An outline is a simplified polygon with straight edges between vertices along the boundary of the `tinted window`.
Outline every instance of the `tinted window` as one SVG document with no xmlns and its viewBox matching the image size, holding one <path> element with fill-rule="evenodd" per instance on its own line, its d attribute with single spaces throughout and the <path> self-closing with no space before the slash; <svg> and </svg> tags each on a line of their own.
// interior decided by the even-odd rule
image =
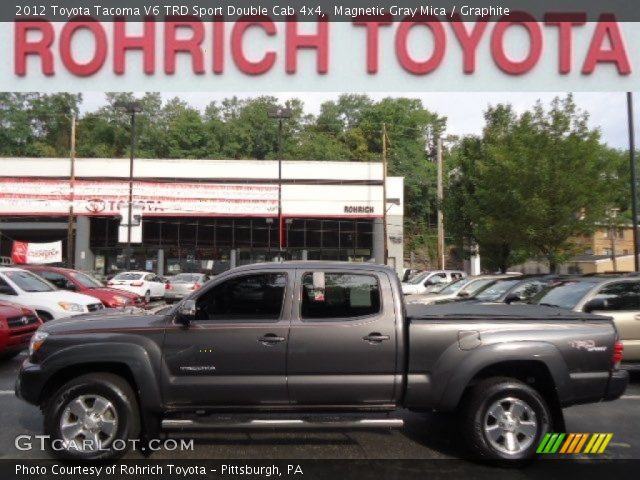
<svg viewBox="0 0 640 480">
<path fill-rule="evenodd" d="M 619 283 L 615 283 L 604 286 L 597 294 L 595 298 L 607 300 L 607 306 L 605 310 L 611 311 L 630 310 L 640 310 L 640 283 L 632 282 L 621 282 Z"/>
<path fill-rule="evenodd" d="M 571 310 L 575 307 L 590 290 L 595 286 L 593 282 L 583 281 L 570 281 L 561 284 L 535 298 L 532 303 L 536 303 L 541 305 L 554 306 Z"/>
<path fill-rule="evenodd" d="M 39 271 L 37 274 L 52 283 L 57 287 L 61 289 L 66 289 L 68 280 L 62 275 L 58 273 L 47 271 Z"/>
<path fill-rule="evenodd" d="M 425 286 L 430 285 L 434 285 L 447 282 L 447 275 L 444 273 L 439 273 L 433 275 L 426 280 L 424 284 Z"/>
<path fill-rule="evenodd" d="M 466 280 L 457 280 L 447 285 L 441 290 L 437 293 L 442 294 L 454 294 L 456 293 L 464 287 L 470 281 Z"/>
<path fill-rule="evenodd" d="M 280 318 L 286 285 L 286 275 L 282 273 L 251 275 L 230 279 L 214 287 L 198 298 L 196 320 L 229 321 L 276 321 Z"/>
<path fill-rule="evenodd" d="M 529 300 L 539 293 L 545 288 L 546 284 L 545 282 L 536 280 L 537 281 L 532 281 L 526 282 L 514 288 L 512 293 L 519 295 L 520 299 L 525 301 Z"/>
<path fill-rule="evenodd" d="M 41 278 L 27 271 L 6 271 L 5 275 L 12 281 L 22 290 L 26 292 L 43 292 L 54 291 L 56 290 L 54 286 Z"/>
<path fill-rule="evenodd" d="M 380 292 L 378 280 L 375 276 L 358 274 L 342 273 L 332 273 L 316 272 L 314 273 L 306 273 L 303 277 L 301 314 L 303 319 L 328 319 L 356 317 L 378 313 L 380 309 Z"/>
</svg>

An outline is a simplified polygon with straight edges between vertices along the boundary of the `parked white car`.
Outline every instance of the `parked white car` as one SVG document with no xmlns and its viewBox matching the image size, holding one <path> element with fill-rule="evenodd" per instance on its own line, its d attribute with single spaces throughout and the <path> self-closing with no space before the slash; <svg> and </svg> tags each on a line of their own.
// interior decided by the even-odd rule
<svg viewBox="0 0 640 480">
<path fill-rule="evenodd" d="M 457 270 L 434 270 L 432 271 L 425 271 L 415 276 L 408 281 L 402 284 L 402 291 L 404 295 L 413 295 L 422 294 L 438 290 L 438 289 L 451 282 L 467 276 L 465 272 Z"/>
<path fill-rule="evenodd" d="M 43 321 L 77 315 L 103 309 L 104 307 L 101 301 L 94 297 L 78 293 L 57 289 L 53 284 L 30 272 L 19 268 L 0 267 L 0 300 L 5 300 L 28 306 L 35 310 Z"/>
<path fill-rule="evenodd" d="M 149 302 L 153 298 L 163 298 L 165 294 L 165 281 L 156 274 L 142 271 L 133 271 L 129 272 L 123 272 L 118 274 L 109 281 L 106 286 L 134 293 L 145 299 L 145 302 Z"/>
</svg>

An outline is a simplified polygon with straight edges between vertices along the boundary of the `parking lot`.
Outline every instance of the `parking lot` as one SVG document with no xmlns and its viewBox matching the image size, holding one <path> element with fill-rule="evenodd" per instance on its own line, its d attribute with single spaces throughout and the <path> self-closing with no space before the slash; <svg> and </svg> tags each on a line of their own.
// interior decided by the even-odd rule
<svg viewBox="0 0 640 480">
<path fill-rule="evenodd" d="M 465 455 L 461 440 L 457 434 L 453 417 L 449 415 L 421 414 L 403 411 L 405 426 L 404 430 L 380 432 L 373 431 L 270 433 L 217 433 L 195 438 L 193 451 L 176 452 L 160 451 L 153 454 L 152 459 L 253 459 L 257 458 L 286 459 L 435 459 L 456 458 Z M 640 375 L 634 373 L 626 394 L 616 402 L 578 406 L 565 410 L 567 432 L 613 432 L 613 438 L 603 456 L 612 459 L 640 459 Z M 17 435 L 37 435 L 42 433 L 42 417 L 37 407 L 30 406 L 15 397 L 13 391 L 16 374 L 24 357 L 24 353 L 16 358 L 0 363 L 0 458 L 9 459 L 48 458 L 46 453 L 39 450 L 20 451 L 14 446 Z M 132 459 L 143 458 L 139 453 L 130 453 L 128 457 Z"/>
</svg>

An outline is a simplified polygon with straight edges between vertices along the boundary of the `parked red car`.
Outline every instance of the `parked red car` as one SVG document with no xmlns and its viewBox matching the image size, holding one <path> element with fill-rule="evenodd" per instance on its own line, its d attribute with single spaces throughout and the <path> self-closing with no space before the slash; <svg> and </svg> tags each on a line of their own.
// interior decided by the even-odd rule
<svg viewBox="0 0 640 480">
<path fill-rule="evenodd" d="M 104 286 L 91 276 L 79 271 L 66 268 L 41 265 L 27 265 L 21 267 L 34 273 L 49 281 L 58 288 L 64 290 L 69 290 L 92 296 L 98 299 L 108 308 L 116 308 L 128 305 L 142 306 L 142 300 L 138 295 L 128 292 L 107 287 Z"/>
<path fill-rule="evenodd" d="M 35 311 L 27 307 L 9 302 L 4 301 L 0 301 L 0 359 L 5 359 L 10 358 L 16 355 L 21 351 L 27 348 L 30 340 L 33 334 L 42 323 Z"/>
</svg>

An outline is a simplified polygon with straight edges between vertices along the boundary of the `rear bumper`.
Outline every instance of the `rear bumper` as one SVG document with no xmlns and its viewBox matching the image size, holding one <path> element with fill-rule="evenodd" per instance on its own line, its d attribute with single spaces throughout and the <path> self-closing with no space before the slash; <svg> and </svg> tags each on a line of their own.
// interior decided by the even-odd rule
<svg viewBox="0 0 640 480">
<path fill-rule="evenodd" d="M 603 400 L 608 401 L 615 400 L 621 397 L 624 393 L 628 384 L 629 380 L 629 375 L 628 371 L 624 370 L 616 370 L 611 373 L 609 381 Z"/>
</svg>

